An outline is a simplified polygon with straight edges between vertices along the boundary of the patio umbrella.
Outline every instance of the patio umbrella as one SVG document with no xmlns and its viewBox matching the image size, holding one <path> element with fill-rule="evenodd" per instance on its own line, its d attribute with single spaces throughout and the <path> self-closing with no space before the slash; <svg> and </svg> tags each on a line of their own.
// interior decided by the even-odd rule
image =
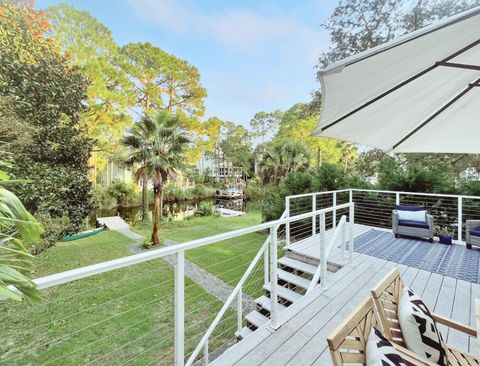
<svg viewBox="0 0 480 366">
<path fill-rule="evenodd" d="M 408 152 L 480 153 L 480 7 L 478 7 L 341 61 L 321 71 L 320 75 L 323 97 L 323 104 L 319 123 L 312 135 L 336 138 L 342 140 L 379 148 L 385 151 Z"/>
</svg>

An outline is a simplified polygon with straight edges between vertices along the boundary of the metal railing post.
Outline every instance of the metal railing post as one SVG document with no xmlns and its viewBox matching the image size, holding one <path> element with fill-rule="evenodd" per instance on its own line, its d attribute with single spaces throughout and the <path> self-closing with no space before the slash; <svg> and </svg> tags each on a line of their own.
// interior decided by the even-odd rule
<svg viewBox="0 0 480 366">
<path fill-rule="evenodd" d="M 352 203 L 349 210 L 349 264 L 353 266 L 353 259 L 354 239 L 354 203 Z"/>
<path fill-rule="evenodd" d="M 285 243 L 285 247 L 288 248 L 289 248 L 290 242 L 290 222 L 287 222 L 285 225 L 285 229 L 286 231 L 285 236 L 286 234 Z M 285 197 L 285 210 L 286 214 L 285 217 L 288 218 L 290 217 L 290 199 L 287 195 L 287 197 Z"/>
<path fill-rule="evenodd" d="M 400 205 L 400 196 L 399 192 L 396 192 L 396 205 Z"/>
<path fill-rule="evenodd" d="M 208 366 L 209 362 L 209 350 L 208 339 L 205 343 L 204 348 L 204 366 Z"/>
<path fill-rule="evenodd" d="M 333 192 L 333 204 L 332 219 L 332 223 L 334 229 L 336 226 L 336 208 L 337 196 L 336 192 Z"/>
<path fill-rule="evenodd" d="M 185 271 L 185 254 L 184 250 L 179 250 L 177 254 L 177 262 L 175 266 L 174 281 L 175 301 L 175 337 L 174 344 L 175 348 L 174 353 L 174 362 L 175 366 L 183 366 L 185 362 L 184 361 L 184 330 L 185 308 L 184 295 L 185 279 L 184 275 Z"/>
<path fill-rule="evenodd" d="M 315 236 L 316 232 L 316 215 L 313 215 L 312 218 L 312 236 Z M 313 194 L 312 197 L 312 213 L 316 211 L 316 194 Z"/>
<path fill-rule="evenodd" d="M 325 214 L 323 211 L 320 215 L 320 257 L 321 275 L 320 282 L 321 288 L 325 289 L 326 287 L 327 265 L 326 250 L 325 231 Z"/>
<path fill-rule="evenodd" d="M 267 245 L 264 252 L 264 285 L 266 286 L 269 282 L 269 246 Z"/>
<path fill-rule="evenodd" d="M 351 188 L 349 191 L 349 203 L 352 203 L 353 201 L 353 191 Z"/>
<path fill-rule="evenodd" d="M 458 197 L 458 210 L 457 215 L 458 213 L 457 222 L 457 227 L 458 231 L 457 236 L 458 241 L 462 241 L 463 220 L 463 201 L 462 197 Z"/>
<path fill-rule="evenodd" d="M 238 293 L 237 294 L 237 330 L 239 333 L 242 329 L 243 327 L 243 323 L 242 304 L 242 293 L 243 287 L 241 286 Z"/>
<path fill-rule="evenodd" d="M 277 269 L 277 242 L 278 224 L 270 228 L 270 280 L 271 285 L 270 289 L 271 309 L 271 325 L 273 329 L 277 329 L 279 327 L 278 322 L 278 301 L 277 288 L 278 284 Z"/>
<path fill-rule="evenodd" d="M 346 240 L 346 226 L 347 226 L 344 222 L 342 229 L 341 236 L 341 240 L 343 252 L 343 258 L 345 258 L 347 257 Z"/>
</svg>

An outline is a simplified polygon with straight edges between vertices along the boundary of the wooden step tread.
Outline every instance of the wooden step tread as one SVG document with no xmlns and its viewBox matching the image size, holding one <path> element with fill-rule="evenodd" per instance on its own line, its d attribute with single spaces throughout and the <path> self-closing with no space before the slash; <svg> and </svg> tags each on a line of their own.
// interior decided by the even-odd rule
<svg viewBox="0 0 480 366">
<path fill-rule="evenodd" d="M 317 268 L 316 266 L 310 264 L 294 259 L 284 256 L 277 261 L 281 264 L 300 271 L 306 273 L 313 275 L 314 275 Z"/>
<path fill-rule="evenodd" d="M 248 314 L 247 313 L 246 320 L 258 328 L 259 328 L 265 324 L 269 321 L 269 318 L 268 318 L 257 311 L 255 310 Z"/>
<path fill-rule="evenodd" d="M 239 338 L 244 339 L 248 336 L 254 332 L 249 328 L 247 327 L 243 327 L 239 332 L 237 330 L 236 335 Z"/>
<path fill-rule="evenodd" d="M 271 299 L 268 297 L 264 295 L 260 297 L 256 299 L 255 298 L 255 302 L 261 307 L 269 312 L 271 312 Z M 278 303 L 277 308 L 280 311 L 282 311 L 286 309 L 287 307 L 283 305 Z"/>
<path fill-rule="evenodd" d="M 294 291 L 278 285 L 277 288 L 277 295 L 282 298 L 291 302 L 294 302 L 301 298 L 303 295 L 298 293 Z M 271 283 L 267 283 L 269 284 L 263 286 L 264 290 L 271 291 Z"/>
<path fill-rule="evenodd" d="M 304 278 L 289 272 L 279 269 L 277 269 L 277 272 L 278 278 L 296 286 L 303 287 L 301 288 L 307 289 L 310 285 L 310 280 Z"/>
</svg>

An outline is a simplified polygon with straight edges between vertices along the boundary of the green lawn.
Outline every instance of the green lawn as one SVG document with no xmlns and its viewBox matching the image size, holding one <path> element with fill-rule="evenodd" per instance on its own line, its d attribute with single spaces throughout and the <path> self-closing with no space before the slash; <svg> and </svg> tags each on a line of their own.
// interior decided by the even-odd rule
<svg viewBox="0 0 480 366">
<path fill-rule="evenodd" d="M 253 233 L 185 252 L 187 258 L 233 286 L 237 284 L 263 243 L 267 237 L 267 233 Z M 211 217 L 203 217 L 162 224 L 160 233 L 161 237 L 171 239 L 180 243 L 250 226 L 261 223 L 261 214 L 257 212 L 251 212 L 244 216 L 227 218 Z M 252 273 L 245 287 L 245 291 L 254 296 L 262 294 L 263 272 L 263 260 L 261 260 Z M 147 238 L 151 232 L 151 226 L 140 224 L 132 228 L 139 233 Z"/>
<path fill-rule="evenodd" d="M 160 259 L 55 287 L 44 292 L 42 302 L 31 307 L 10 301 L 0 302 L 0 332 L 2 339 L 0 346 L 0 365 L 119 365 L 123 364 L 144 365 L 151 363 L 171 364 L 173 337 L 173 272 L 171 267 Z M 128 250 L 129 239 L 115 232 L 106 232 L 95 236 L 66 243 L 61 243 L 35 258 L 36 269 L 33 277 L 37 277 L 132 254 Z M 186 280 L 186 347 L 188 351 L 194 347 L 221 307 L 220 303 L 195 284 Z M 211 349 L 224 343 L 226 339 L 232 337 L 235 330 L 235 314 L 230 310 L 212 338 Z"/>
</svg>

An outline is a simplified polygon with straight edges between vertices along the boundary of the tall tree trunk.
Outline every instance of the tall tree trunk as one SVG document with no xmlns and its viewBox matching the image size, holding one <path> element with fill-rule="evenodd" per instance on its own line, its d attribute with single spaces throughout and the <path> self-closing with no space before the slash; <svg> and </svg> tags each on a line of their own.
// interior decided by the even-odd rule
<svg viewBox="0 0 480 366">
<path fill-rule="evenodd" d="M 160 196 L 160 218 L 163 219 L 163 211 L 164 195 L 164 191 L 163 184 L 160 190 L 161 191 Z"/>
<path fill-rule="evenodd" d="M 160 209 L 161 195 L 161 190 L 162 192 L 161 186 L 155 184 L 154 188 L 154 192 L 155 200 L 153 218 L 153 222 L 152 241 L 153 245 L 157 245 L 161 243 L 160 242 L 158 236 L 158 230 L 160 218 L 160 214 L 159 213 Z"/>
<path fill-rule="evenodd" d="M 147 190 L 148 180 L 147 181 L 145 174 L 142 180 L 142 221 L 146 222 L 149 221 L 149 211 L 148 194 Z"/>
</svg>

